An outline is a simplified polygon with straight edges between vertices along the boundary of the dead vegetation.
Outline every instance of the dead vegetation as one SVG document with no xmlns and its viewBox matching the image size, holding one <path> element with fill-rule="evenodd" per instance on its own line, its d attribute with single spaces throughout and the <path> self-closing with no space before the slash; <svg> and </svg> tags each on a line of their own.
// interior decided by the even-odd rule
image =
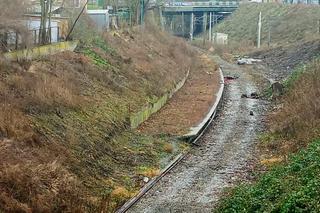
<svg viewBox="0 0 320 213">
<path fill-rule="evenodd" d="M 0 196 L 0 205 L 3 210 L 7 212 L 76 212 L 85 210 L 86 206 L 86 202 L 81 191 L 81 186 L 73 176 L 55 161 L 49 163 L 36 165 L 26 162 L 14 165 L 10 164 L 5 164 L 1 166 L 0 175 L 0 187 L 1 191 Z"/>
<path fill-rule="evenodd" d="M 318 5 L 313 5 L 297 4 L 291 5 L 272 3 L 260 4 L 249 3 L 245 4 L 242 4 L 239 9 L 229 17 L 221 24 L 217 25 L 216 31 L 229 34 L 229 43 L 235 46 L 245 46 L 243 42 L 256 46 L 257 32 L 257 23 L 260 10 L 262 14 L 262 46 L 268 46 L 269 29 L 270 27 L 271 42 L 271 46 L 275 46 L 287 44 L 294 44 L 301 41 L 308 41 L 320 38 L 319 37 L 318 28 L 318 19 L 320 11 Z"/>
<path fill-rule="evenodd" d="M 159 172 L 161 158 L 175 155 L 179 146 L 171 147 L 164 138 L 157 138 L 141 135 L 130 131 L 127 124 L 129 113 L 136 111 L 174 87 L 184 76 L 191 63 L 193 52 L 182 40 L 172 38 L 156 29 L 133 29 L 106 35 L 102 38 L 97 36 L 90 41 L 82 43 L 76 53 L 66 52 L 29 62 L 12 63 L 0 60 L 0 101 L 2 109 L 0 113 L 0 153 L 2 157 L 0 165 L 0 211 L 11 212 L 109 212 L 118 207 L 140 187 L 144 175 L 151 177 Z M 140 167 L 146 168 L 142 174 Z"/>
<path fill-rule="evenodd" d="M 304 71 L 297 78 L 282 99 L 278 109 L 269 116 L 271 133 L 265 136 L 262 146 L 274 153 L 285 157 L 286 158 L 289 153 L 295 152 L 309 144 L 309 142 L 320 137 L 320 101 L 319 97 L 320 93 L 320 64 L 319 60 L 316 60 L 306 66 Z"/>
</svg>

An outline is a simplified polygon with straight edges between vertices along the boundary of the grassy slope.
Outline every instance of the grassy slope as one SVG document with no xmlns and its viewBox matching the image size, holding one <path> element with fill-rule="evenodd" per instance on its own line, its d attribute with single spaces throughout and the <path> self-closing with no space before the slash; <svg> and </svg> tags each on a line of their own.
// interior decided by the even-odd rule
<svg viewBox="0 0 320 213">
<path fill-rule="evenodd" d="M 270 171 L 261 177 L 259 179 L 254 185 L 242 185 L 236 188 L 232 193 L 232 197 L 224 201 L 216 211 L 217 212 L 310 212 L 320 210 L 320 181 L 319 177 L 320 173 L 320 140 L 317 140 L 310 145 L 306 150 L 300 152 L 292 157 L 287 165 L 280 165 L 275 167 Z"/>
<path fill-rule="evenodd" d="M 272 19 L 271 28 L 272 49 L 259 51 L 266 56 L 271 68 L 280 69 L 284 64 L 293 68 L 301 62 L 310 64 L 305 66 L 297 67 L 298 72 L 294 72 L 293 76 L 286 82 L 287 92 L 281 99 L 278 109 L 270 114 L 268 119 L 269 131 L 262 135 L 260 146 L 262 163 L 270 167 L 270 171 L 258 176 L 256 182 L 249 184 L 242 184 L 229 191 L 217 207 L 216 212 L 308 212 L 317 210 L 320 206 L 319 197 L 320 184 L 319 186 L 320 164 L 319 154 L 320 146 L 320 110 L 319 96 L 320 92 L 320 69 L 319 60 L 308 62 L 312 58 L 317 56 L 318 41 L 303 43 L 309 40 L 319 39 L 317 20 L 320 15 L 320 6 L 292 5 L 270 4 L 244 4 L 232 16 L 217 26 L 217 31 L 229 34 L 231 46 L 240 49 L 252 45 L 256 42 L 258 14 L 262 12 L 262 44 L 267 46 L 269 20 Z M 311 44 L 311 48 L 317 51 L 308 50 L 305 44 Z M 274 166 L 278 161 L 283 163 Z M 305 52 L 300 49 L 306 48 Z"/>
<path fill-rule="evenodd" d="M 262 13 L 262 44 L 267 45 L 268 39 L 269 22 L 271 25 L 271 33 L 272 45 L 292 43 L 319 38 L 317 34 L 318 24 L 317 22 L 320 15 L 320 7 L 315 5 L 311 6 L 303 5 L 286 5 L 270 3 L 271 4 L 259 4 L 252 3 L 241 5 L 239 9 L 223 22 L 217 26 L 216 31 L 229 34 L 230 43 L 247 43 L 252 44 L 256 42 L 257 34 L 257 23 L 260 10 Z"/>
<path fill-rule="evenodd" d="M 43 211 L 47 212 L 60 211 L 110 211 L 120 205 L 139 188 L 143 177 L 156 175 L 163 164 L 175 155 L 182 146 L 176 145 L 174 140 L 166 137 L 156 137 L 139 134 L 128 129 L 128 117 L 130 112 L 138 110 L 148 102 L 152 101 L 170 89 L 182 78 L 189 67 L 193 53 L 181 40 L 172 38 L 154 29 L 150 31 L 134 30 L 94 39 L 84 44 L 78 49 L 79 53 L 62 53 L 39 60 L 17 64 L 1 61 L 0 97 L 2 106 L 0 117 L 0 155 L 3 156 L 0 166 L 0 210 L 11 211 Z"/>
<path fill-rule="evenodd" d="M 290 157 L 289 161 L 275 167 L 265 174 L 258 178 L 256 183 L 237 186 L 220 204 L 216 212 L 309 212 L 320 208 L 319 198 L 320 186 L 319 178 L 320 172 L 320 139 L 320 105 L 319 101 L 320 89 L 320 65 L 319 60 L 316 60 L 308 65 L 302 73 L 295 75 L 287 82 L 288 90 L 281 101 L 282 105 L 277 111 L 270 115 L 269 123 L 270 127 L 270 132 L 266 134 L 262 141 L 261 147 L 263 151 L 272 157 L 269 161 L 273 159 L 280 159 L 287 160 L 291 152 L 297 153 Z M 304 149 L 312 141 L 313 141 L 305 151 L 298 151 Z"/>
</svg>

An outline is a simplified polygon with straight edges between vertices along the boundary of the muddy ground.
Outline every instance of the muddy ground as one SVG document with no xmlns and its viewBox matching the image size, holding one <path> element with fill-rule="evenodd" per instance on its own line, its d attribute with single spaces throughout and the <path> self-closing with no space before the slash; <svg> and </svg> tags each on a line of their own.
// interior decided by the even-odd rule
<svg viewBox="0 0 320 213">
<path fill-rule="evenodd" d="M 226 89 L 224 99 L 224 105 L 219 117 L 218 117 L 199 141 L 200 146 L 191 151 L 181 163 L 166 176 L 133 207 L 130 212 L 211 212 L 220 195 L 226 187 L 229 187 L 240 180 L 247 179 L 254 161 L 253 154 L 257 140 L 257 136 L 263 127 L 263 116 L 266 111 L 267 102 L 259 99 L 240 98 L 243 93 L 249 94 L 258 90 L 254 77 L 246 72 L 246 68 L 231 64 L 216 58 L 215 60 L 220 64 L 226 76 L 238 76 L 239 78 L 235 80 L 227 81 Z M 251 110 L 254 115 L 249 115 Z"/>
</svg>

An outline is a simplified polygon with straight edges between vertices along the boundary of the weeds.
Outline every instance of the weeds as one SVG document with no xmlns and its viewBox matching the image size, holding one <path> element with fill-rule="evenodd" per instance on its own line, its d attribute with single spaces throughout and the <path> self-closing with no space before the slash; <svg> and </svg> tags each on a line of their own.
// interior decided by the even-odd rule
<svg viewBox="0 0 320 213">
<path fill-rule="evenodd" d="M 85 211 L 85 198 L 80 186 L 76 179 L 65 170 L 56 161 L 51 163 L 35 165 L 30 163 L 26 163 L 14 165 L 2 165 L 0 172 L 0 187 L 1 191 L 0 198 L 0 205 L 4 211 L 11 212 L 15 211 L 30 212 L 56 212 L 61 210 L 71 212 L 81 212 Z"/>
<path fill-rule="evenodd" d="M 94 51 L 92 49 L 88 48 L 87 48 L 83 50 L 84 54 L 89 57 L 93 60 L 94 64 L 102 68 L 108 68 L 109 65 L 110 67 L 110 65 L 107 60 L 103 58 Z"/>
<path fill-rule="evenodd" d="M 33 140 L 34 137 L 35 139 L 35 135 L 29 123 L 30 123 L 29 119 L 20 111 L 5 103 L 1 105 L 0 118 L 0 132 L 1 138 L 6 138 L 21 141 L 29 141 Z"/>
<path fill-rule="evenodd" d="M 140 171 L 138 172 L 139 174 L 144 176 L 147 177 L 151 178 L 156 176 L 160 174 L 160 170 L 157 168 L 147 167 L 143 166 L 139 168 Z"/>
<path fill-rule="evenodd" d="M 165 143 L 164 146 L 164 151 L 168 153 L 173 153 L 174 149 L 173 145 L 169 143 Z"/>
<path fill-rule="evenodd" d="M 216 212 L 311 212 L 320 208 L 320 184 L 319 180 L 320 170 L 320 98 L 320 60 L 316 60 L 304 68 L 302 73 L 300 68 L 287 82 L 288 90 L 281 100 L 281 107 L 272 114 L 269 119 L 271 131 L 261 136 L 260 141 L 260 145 L 267 154 L 272 156 L 272 158 L 262 160 L 261 163 L 268 166 L 273 166 L 269 171 L 257 178 L 257 182 L 252 184 L 243 184 L 228 192 L 225 198 L 219 205 Z"/>
<path fill-rule="evenodd" d="M 85 54 L 65 52 L 36 61 L 29 62 L 26 65 L 6 62 L 0 59 L 0 98 L 2 110 L 0 114 L 0 153 L 2 157 L 0 167 L 0 211 L 10 212 L 14 211 L 37 212 L 97 212 L 99 208 L 111 211 L 118 207 L 141 186 L 141 173 L 151 177 L 159 174 L 160 158 L 171 156 L 171 147 L 164 148 L 166 139 L 140 135 L 127 130 L 128 108 L 133 111 L 139 110 L 152 99 L 165 93 L 181 80 L 190 66 L 193 52 L 182 40 L 176 40 L 163 33 L 140 31 L 121 33 L 119 37 L 111 35 L 98 39 L 89 32 L 80 32 L 78 28 L 79 36 L 86 38 L 84 48 Z M 142 165 L 146 165 L 147 169 L 139 170 Z M 171 49 L 174 44 L 178 44 L 175 49 Z M 59 163 L 52 161 L 59 158 Z"/>
<path fill-rule="evenodd" d="M 257 31 L 257 18 L 261 10 L 262 14 L 262 27 L 261 40 L 263 46 L 267 47 L 268 41 L 269 25 L 271 28 L 271 46 L 275 46 L 281 44 L 295 43 L 301 41 L 319 39 L 319 34 L 316 33 L 317 25 L 316 21 L 318 16 L 319 18 L 320 11 L 318 6 L 294 5 L 286 5 L 273 3 L 263 4 L 242 4 L 239 9 L 223 22 L 217 26 L 216 31 L 221 33 L 225 33 L 229 35 L 229 41 L 233 43 L 250 42 L 251 46 L 255 46 Z M 248 46 L 242 45 L 244 47 Z"/>
<path fill-rule="evenodd" d="M 295 74 L 293 78 L 294 85 L 290 82 L 291 88 L 283 98 L 283 103 L 281 108 L 275 113 L 270 116 L 271 124 L 271 131 L 279 134 L 287 140 L 294 140 L 296 144 L 296 148 L 306 145 L 311 140 L 320 136 L 319 127 L 320 129 L 320 99 L 318 98 L 320 95 L 320 64 L 319 60 L 316 60 L 310 64 L 302 74 Z"/>
<path fill-rule="evenodd" d="M 228 193 L 232 196 L 222 202 L 215 212 L 311 212 L 320 208 L 320 183 L 319 179 L 320 171 L 320 141 L 318 140 L 309 145 L 307 150 L 302 151 L 290 158 L 288 165 L 280 165 L 275 167 L 271 171 L 259 178 L 258 182 L 253 185 L 247 185 L 245 184 L 238 187 L 233 191 Z"/>
</svg>

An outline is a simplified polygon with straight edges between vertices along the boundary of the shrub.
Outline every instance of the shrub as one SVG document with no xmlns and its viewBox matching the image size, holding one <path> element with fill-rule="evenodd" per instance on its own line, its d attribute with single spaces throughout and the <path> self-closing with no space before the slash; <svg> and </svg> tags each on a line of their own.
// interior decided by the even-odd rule
<svg viewBox="0 0 320 213">
<path fill-rule="evenodd" d="M 172 144 L 168 143 L 165 143 L 164 146 L 164 151 L 168 153 L 173 153 L 174 149 Z"/>
<path fill-rule="evenodd" d="M 275 113 L 270 116 L 271 124 L 271 130 L 276 133 L 280 134 L 284 139 L 293 140 L 302 145 L 306 145 L 306 143 L 315 138 L 320 137 L 320 98 L 320 60 L 316 60 L 310 64 L 302 74 L 295 76 L 294 84 L 290 81 L 291 88 L 284 96 L 282 100 L 283 102 L 282 107 Z M 297 148 L 300 146 L 297 143 Z"/>
</svg>

